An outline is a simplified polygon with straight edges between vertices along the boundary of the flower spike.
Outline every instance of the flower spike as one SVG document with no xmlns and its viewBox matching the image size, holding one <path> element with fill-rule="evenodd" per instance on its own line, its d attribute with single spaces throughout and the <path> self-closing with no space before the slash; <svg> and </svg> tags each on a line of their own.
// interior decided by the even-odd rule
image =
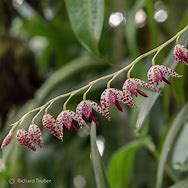
<svg viewBox="0 0 188 188">
<path fill-rule="evenodd" d="M 63 124 L 68 130 L 69 128 L 69 130 L 73 128 L 73 129 L 78 130 L 75 126 L 73 122 L 74 119 L 77 123 L 78 121 L 79 126 L 82 128 L 83 126 L 88 127 L 88 126 L 85 121 L 74 112 L 69 110 L 64 110 L 66 111 L 62 111 L 58 116 L 56 120 L 56 123 L 62 127 L 63 127 Z"/>
<path fill-rule="evenodd" d="M 149 83 L 150 84 L 155 88 L 159 83 L 163 81 L 167 84 L 171 84 L 169 80 L 167 80 L 166 76 L 169 77 L 169 76 L 172 77 L 182 77 L 182 75 L 180 75 L 170 68 L 163 65 L 155 65 L 151 67 L 148 72 L 147 75 Z"/>
<path fill-rule="evenodd" d="M 80 118 L 81 117 L 82 117 L 83 114 L 86 119 L 87 119 L 91 118 L 96 124 L 100 124 L 99 123 L 92 111 L 93 110 L 94 110 L 100 114 L 103 115 L 102 109 L 96 102 L 89 100 L 84 100 L 82 101 L 77 105 L 76 112 Z"/>
<path fill-rule="evenodd" d="M 62 141 L 63 141 L 63 128 L 58 124 L 57 124 L 55 119 L 49 114 L 45 114 L 43 117 L 43 121 L 42 119 L 44 127 L 54 136 Z"/>
<path fill-rule="evenodd" d="M 44 148 L 44 143 L 41 132 L 39 128 L 36 124 L 31 124 L 29 127 L 28 131 L 30 135 L 30 136 L 34 143 L 40 146 L 40 148 Z"/>
<path fill-rule="evenodd" d="M 18 129 L 20 130 L 17 130 L 16 137 L 19 143 L 24 146 L 31 149 L 31 150 L 36 151 L 35 144 L 31 138 L 30 134 L 28 134 L 30 133 L 22 129 Z"/>
<path fill-rule="evenodd" d="M 2 143 L 1 148 L 2 149 L 8 145 L 9 145 L 13 137 L 13 132 L 14 131 L 10 130 L 6 137 L 4 139 Z"/>
<path fill-rule="evenodd" d="M 180 63 L 187 65 L 188 65 L 188 49 L 183 46 L 184 45 L 177 44 L 174 48 L 174 53 L 173 51 L 174 55 L 174 56 L 177 62 L 178 61 Z"/>
<path fill-rule="evenodd" d="M 103 115 L 109 119 L 110 119 L 109 112 L 109 110 L 110 106 L 114 104 L 117 108 L 118 110 L 122 112 L 123 111 L 121 105 L 120 107 L 119 101 L 122 101 L 123 92 L 117 89 L 113 88 L 109 88 L 105 89 L 101 95 L 100 101 L 102 110 L 103 111 Z"/>
</svg>

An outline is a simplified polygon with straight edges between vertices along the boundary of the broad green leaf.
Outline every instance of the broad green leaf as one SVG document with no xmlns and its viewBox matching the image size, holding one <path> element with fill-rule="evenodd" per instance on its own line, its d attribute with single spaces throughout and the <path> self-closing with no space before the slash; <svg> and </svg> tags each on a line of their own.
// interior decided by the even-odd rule
<svg viewBox="0 0 188 188">
<path fill-rule="evenodd" d="M 128 188 L 128 184 L 131 176 L 132 174 L 134 158 L 136 151 L 141 147 L 146 146 L 151 147 L 148 145 L 151 145 L 151 140 L 147 137 L 146 137 L 133 141 L 130 143 L 126 145 L 121 148 L 116 152 L 113 155 L 109 162 L 108 167 L 108 177 L 110 184 L 112 188 Z"/>
<path fill-rule="evenodd" d="M 158 97 L 159 97 L 159 95 L 158 93 L 148 92 L 148 95 L 149 97 L 145 99 L 145 100 L 140 109 L 140 111 L 137 119 L 136 126 L 136 127 L 138 131 L 141 127 L 146 117 L 150 111 Z M 165 61 L 164 65 L 173 68 L 171 69 L 175 69 L 175 68 L 177 64 L 177 63 L 174 58 L 173 55 L 173 48 Z M 188 36 L 188 32 L 184 32 L 186 33 L 182 36 L 181 40 L 181 44 L 185 45 L 187 41 Z M 163 89 L 164 85 L 164 83 L 162 86 Z"/>
<path fill-rule="evenodd" d="M 188 188 L 188 179 L 185 179 L 169 187 L 170 188 Z"/>
<path fill-rule="evenodd" d="M 66 5 L 71 23 L 73 29 L 78 39 L 86 49 L 87 49 L 95 54 L 99 55 L 98 45 L 100 38 L 102 30 L 104 17 L 104 0 L 65 0 Z"/>
<path fill-rule="evenodd" d="M 105 174 L 100 155 L 96 144 L 96 125 L 93 121 L 91 124 L 90 143 L 91 141 L 91 158 L 93 165 L 95 177 L 97 188 L 109 188 L 108 182 Z"/>
<path fill-rule="evenodd" d="M 175 139 L 180 129 L 185 122 L 188 118 L 188 102 L 181 110 L 178 114 L 167 135 L 162 149 L 159 164 L 157 174 L 156 188 L 161 188 L 162 184 L 164 170 L 168 155 L 168 154 Z"/>
</svg>

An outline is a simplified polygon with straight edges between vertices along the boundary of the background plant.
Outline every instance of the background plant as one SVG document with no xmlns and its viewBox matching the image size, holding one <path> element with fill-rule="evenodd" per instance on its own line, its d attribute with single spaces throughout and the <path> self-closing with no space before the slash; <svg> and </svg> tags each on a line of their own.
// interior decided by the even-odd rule
<svg viewBox="0 0 188 188">
<path fill-rule="evenodd" d="M 28 2 L 15 9 L 10 1 L 1 1 L 2 19 L 0 30 L 2 36 L 1 40 L 9 42 L 1 42 L 1 63 L 7 62 L 11 50 L 15 55 L 11 67 L 23 81 L 27 74 L 19 74 L 21 57 L 32 57 L 27 55 L 27 43 L 33 51 L 28 53 L 35 55 L 38 70 L 43 77 L 48 78 L 36 93 L 35 98 L 24 105 L 16 106 L 11 104 L 8 115 L 2 110 L 2 138 L 6 135 L 9 125 L 20 117 L 27 111 L 41 105 L 51 98 L 65 92 L 78 88 L 94 79 L 112 72 L 126 65 L 137 56 L 164 42 L 178 31 L 177 25 L 181 28 L 188 23 L 187 10 L 181 7 L 186 7 L 186 1 L 176 3 L 168 2 L 155 4 L 151 1 L 130 1 L 124 4 L 120 1 L 109 2 L 93 1 L 88 3 L 84 1 L 66 1 L 66 5 L 59 1 L 46 1 L 39 3 Z M 9 177 L 40 177 L 51 178 L 54 183 L 44 186 L 67 187 L 81 187 L 85 177 L 86 187 L 94 187 L 106 184 L 108 178 L 109 184 L 113 187 L 153 187 L 156 181 L 156 176 L 159 159 L 158 182 L 164 170 L 163 186 L 167 187 L 186 177 L 187 166 L 186 161 L 187 155 L 181 147 L 186 146 L 186 135 L 182 133 L 186 131 L 186 121 L 182 120 L 181 116 L 186 117 L 187 108 L 185 104 L 187 97 L 186 81 L 187 67 L 178 65 L 176 70 L 185 76 L 180 81 L 173 80 L 173 87 L 165 87 L 162 98 L 156 94 L 152 95 L 146 100 L 138 98 L 136 102 L 138 107 L 131 110 L 125 108 L 123 116 L 111 108 L 112 121 L 108 122 L 104 119 L 100 118 L 101 126 L 97 128 L 99 139 L 105 140 L 105 150 L 102 158 L 104 170 L 98 163 L 99 159 L 92 159 L 95 168 L 94 172 L 107 171 L 107 178 L 102 175 L 97 180 L 95 185 L 93 170 L 90 159 L 90 145 L 88 133 L 81 134 L 82 138 L 69 132 L 65 132 L 65 142 L 61 145 L 49 135 L 45 135 L 46 147 L 44 151 L 33 154 L 13 143 L 3 153 L 1 161 L 1 187 L 6 187 Z M 115 9 L 126 14 L 127 22 L 116 28 L 110 28 L 108 24 L 108 17 Z M 157 64 L 164 64 L 171 67 L 176 65 L 170 49 L 174 46 L 170 45 L 159 53 L 156 60 Z M 150 55 L 133 69 L 132 75 L 137 76 L 144 79 L 145 72 L 149 69 L 151 61 Z M 157 23 L 153 18 L 154 12 L 157 7 L 168 9 L 169 18 L 163 23 Z M 143 28 L 137 28 L 134 19 L 135 13 L 142 8 L 147 12 L 147 20 Z M 90 99 L 98 100 L 101 93 L 106 86 L 106 81 L 94 86 L 88 95 Z M 169 135 L 173 135 L 174 142 L 169 144 L 171 149 L 166 161 L 164 143 L 168 143 Z M 72 98 L 67 105 L 72 110 L 82 97 L 80 93 Z M 52 112 L 55 117 L 61 110 L 62 101 L 58 101 L 53 107 Z M 121 75 L 111 84 L 119 88 L 125 79 L 126 75 Z M 95 139 L 93 135 L 92 150 L 92 156 L 97 156 L 95 144 Z M 181 44 L 187 45 L 187 32 L 180 39 Z M 136 137 L 133 131 L 142 124 L 142 129 Z M 78 42 L 72 28 L 79 40 L 90 53 L 88 54 Z M 172 133 L 174 125 L 180 127 L 174 136 Z M 14 40 L 23 42 L 18 43 L 20 48 L 12 46 Z M 24 87 L 19 88 L 21 98 L 25 98 L 23 93 Z M 28 118 L 24 123 L 27 127 L 31 120 Z M 49 160 L 55 163 L 46 168 Z M 23 11 L 23 6 L 27 7 L 27 13 Z M 77 9 L 85 14 L 77 14 Z M 41 184 L 36 184 L 35 187 L 41 187 Z M 103 34 L 99 36 L 103 26 Z M 2 82 L 3 89 L 6 82 Z M 91 11 L 96 9 L 101 12 Z M 41 44 L 41 49 L 36 48 Z M 5 101 L 2 97 L 1 104 Z M 84 31 L 88 35 L 82 35 Z M 122 150 L 116 150 L 122 146 Z M 10 14 L 4 11 L 9 10 Z M 9 78 L 7 73 L 5 78 Z M 96 164 L 100 169 L 96 169 Z M 33 186 L 28 184 L 23 186 Z M 68 10 L 68 14 L 64 11 Z M 70 20 L 72 25 L 71 29 Z"/>
</svg>

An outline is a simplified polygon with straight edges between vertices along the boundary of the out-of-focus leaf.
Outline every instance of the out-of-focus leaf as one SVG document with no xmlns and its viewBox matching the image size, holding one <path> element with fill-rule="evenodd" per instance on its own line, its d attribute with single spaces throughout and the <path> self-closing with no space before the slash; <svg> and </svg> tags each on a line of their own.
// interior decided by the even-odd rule
<svg viewBox="0 0 188 188">
<path fill-rule="evenodd" d="M 173 84 L 173 88 L 175 95 L 176 99 L 180 106 L 183 106 L 185 103 L 185 94 L 184 89 L 185 91 L 185 85 L 186 77 L 184 76 L 180 79 L 176 80 L 174 80 Z M 185 71 L 185 69 L 186 67 L 181 65 L 181 63 L 177 68 L 177 70 L 176 70 L 179 74 L 184 75 Z"/>
<path fill-rule="evenodd" d="M 137 52 L 140 50 L 138 50 L 136 34 L 137 28 L 135 22 L 135 15 L 138 10 L 144 7 L 145 3 L 145 0 L 137 0 L 135 4 L 134 5 L 134 6 L 130 12 L 127 17 L 127 22 L 125 28 L 126 35 L 127 45 L 130 51 L 132 57 L 134 57 L 138 56 L 139 53 Z"/>
<path fill-rule="evenodd" d="M 153 106 L 155 102 L 159 96 L 159 94 L 158 93 L 148 92 L 148 96 L 149 96 L 142 105 L 140 109 L 140 111 L 137 119 L 136 126 L 136 127 L 138 131 L 141 127 L 143 122 Z M 173 51 L 172 49 L 166 60 L 165 61 L 164 65 L 173 68 L 171 69 L 175 69 L 175 68 L 177 64 L 173 56 Z M 181 44 L 185 45 L 187 43 L 188 33 L 188 32 L 185 32 L 185 33 L 181 39 Z M 163 89 L 164 85 L 164 83 L 162 86 Z"/>
<path fill-rule="evenodd" d="M 157 33 L 157 29 L 155 20 L 153 19 L 154 15 L 154 4 L 152 0 L 146 0 L 146 4 L 147 16 L 149 28 L 150 29 L 152 48 L 156 46 L 158 43 L 157 38 L 158 40 Z"/>
<path fill-rule="evenodd" d="M 188 188 L 188 179 L 185 179 L 169 187 L 170 188 Z"/>
<path fill-rule="evenodd" d="M 65 0 L 72 27 L 78 39 L 86 49 L 87 49 L 95 54 L 99 55 L 98 45 L 100 38 L 101 33 L 102 31 L 104 16 L 104 0 Z"/>
<path fill-rule="evenodd" d="M 129 181 L 132 174 L 134 157 L 137 150 L 139 148 L 143 146 L 147 146 L 151 145 L 151 140 L 147 137 L 146 137 L 133 141 L 130 143 L 126 145 L 121 148 L 116 152 L 115 152 L 110 160 L 108 167 L 108 177 L 110 184 L 112 188 L 124 188 L 128 187 Z"/>
<path fill-rule="evenodd" d="M 171 93 L 171 88 L 170 87 L 166 87 L 165 89 L 164 87 L 163 94 L 163 103 L 164 111 L 167 116 L 169 115 L 169 113 L 170 107 L 169 109 L 170 105 Z"/>
<path fill-rule="evenodd" d="M 91 141 L 91 158 L 93 165 L 94 171 L 96 182 L 97 188 L 109 188 L 108 182 L 106 177 L 100 156 L 96 143 L 96 125 L 93 121 L 91 124 L 90 143 Z"/>
<path fill-rule="evenodd" d="M 92 58 L 88 56 L 84 56 L 74 60 L 73 61 L 68 63 L 68 64 L 64 66 L 52 75 L 42 86 L 38 91 L 36 95 L 36 98 L 39 104 L 41 104 L 46 98 L 54 89 L 56 87 L 60 84 L 62 83 L 62 81 L 69 77 L 71 75 L 76 73 L 76 72 L 81 70 L 87 67 L 94 66 L 98 65 L 97 64 L 96 61 L 92 60 Z"/>
<path fill-rule="evenodd" d="M 186 123 L 184 127 L 181 131 L 180 136 L 179 134 L 178 139 L 173 152 L 172 161 L 173 168 L 177 169 L 175 170 L 184 171 L 188 171 L 188 149 L 187 151 L 188 141 L 187 137 L 188 133 L 188 123 Z"/>
<path fill-rule="evenodd" d="M 188 118 L 188 113 L 187 115 L 188 109 L 188 102 L 181 110 L 178 114 L 168 133 L 163 146 L 161 153 L 158 169 L 157 174 L 156 188 L 160 188 L 162 184 L 164 168 L 166 163 L 167 157 L 174 140 L 176 137 L 180 129 L 185 122 Z"/>
</svg>

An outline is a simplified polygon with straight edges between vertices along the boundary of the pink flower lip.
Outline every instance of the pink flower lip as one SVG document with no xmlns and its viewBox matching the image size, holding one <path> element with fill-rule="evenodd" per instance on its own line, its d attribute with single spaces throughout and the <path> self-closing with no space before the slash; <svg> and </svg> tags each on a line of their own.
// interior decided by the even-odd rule
<svg viewBox="0 0 188 188">
<path fill-rule="evenodd" d="M 170 85 L 171 84 L 170 81 L 165 78 L 163 72 L 160 70 L 155 70 L 154 73 L 156 77 L 156 81 L 159 82 L 160 82 L 164 81 L 165 83 Z"/>
<path fill-rule="evenodd" d="M 168 80 L 163 76 L 162 75 L 162 79 L 166 84 L 170 85 L 172 83 Z"/>
<path fill-rule="evenodd" d="M 123 112 L 123 110 L 118 100 L 116 99 L 114 102 L 115 105 L 120 112 Z"/>
<path fill-rule="evenodd" d="M 144 97 L 148 97 L 148 95 L 139 89 L 137 89 L 137 92 Z"/>
<path fill-rule="evenodd" d="M 111 104 L 115 104 L 115 105 L 120 112 L 124 111 L 123 110 L 119 102 L 118 96 L 118 92 L 115 90 L 111 90 L 113 89 L 109 90 L 109 97 L 108 95 L 109 99 L 109 100 Z"/>
<path fill-rule="evenodd" d="M 91 111 L 90 117 L 98 126 L 99 124 L 99 122 L 93 113 Z"/>
</svg>

